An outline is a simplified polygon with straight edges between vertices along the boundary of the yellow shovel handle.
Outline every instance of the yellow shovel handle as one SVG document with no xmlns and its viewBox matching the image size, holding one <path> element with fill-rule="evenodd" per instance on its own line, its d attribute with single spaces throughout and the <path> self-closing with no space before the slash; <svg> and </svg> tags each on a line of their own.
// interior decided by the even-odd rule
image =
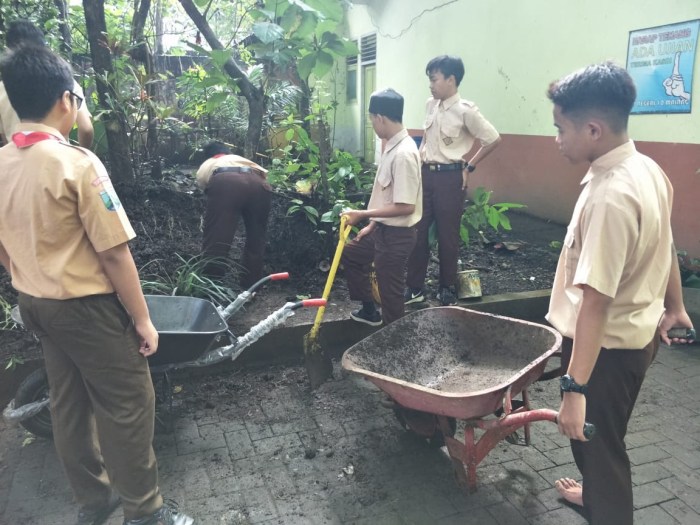
<svg viewBox="0 0 700 525">
<path fill-rule="evenodd" d="M 339 239 L 324 290 L 322 296 L 326 300 L 328 299 L 344 247 L 353 226 L 346 225 L 347 220 L 345 216 L 341 216 L 340 220 Z M 315 338 L 320 326 L 321 321 L 325 312 L 325 306 L 318 308 L 314 323 L 311 332 L 311 338 Z"/>
</svg>

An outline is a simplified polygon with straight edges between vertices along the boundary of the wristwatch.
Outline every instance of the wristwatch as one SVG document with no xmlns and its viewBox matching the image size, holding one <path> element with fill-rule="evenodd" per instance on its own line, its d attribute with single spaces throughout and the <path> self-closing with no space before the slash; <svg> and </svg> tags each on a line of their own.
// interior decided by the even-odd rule
<svg viewBox="0 0 700 525">
<path fill-rule="evenodd" d="M 572 392 L 579 393 L 585 395 L 588 389 L 588 385 L 586 384 L 582 385 L 577 383 L 571 375 L 567 374 L 560 377 L 560 388 L 561 392 Z"/>
<path fill-rule="evenodd" d="M 471 173 L 476 170 L 476 166 L 469 164 L 471 163 L 466 163 L 465 168 L 469 173 Z"/>
</svg>

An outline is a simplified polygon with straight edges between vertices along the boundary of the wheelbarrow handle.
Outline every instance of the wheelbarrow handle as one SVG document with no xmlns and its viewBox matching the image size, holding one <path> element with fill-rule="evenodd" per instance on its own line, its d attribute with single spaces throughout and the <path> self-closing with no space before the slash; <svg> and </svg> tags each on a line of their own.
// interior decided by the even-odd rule
<svg viewBox="0 0 700 525">
<path fill-rule="evenodd" d="M 308 299 L 297 302 L 291 309 L 297 309 L 303 307 L 325 307 L 327 303 L 327 300 L 322 298 L 316 298 L 312 299 Z"/>
<path fill-rule="evenodd" d="M 583 430 L 583 434 L 586 439 L 586 440 L 590 440 L 595 434 L 596 432 L 596 428 L 594 424 L 589 422 L 584 422 Z M 558 417 L 553 421 L 558 424 Z"/>
<path fill-rule="evenodd" d="M 696 338 L 696 333 L 695 329 L 691 328 L 681 327 L 675 327 L 668 330 L 667 335 L 670 340 L 676 338 L 681 339 L 685 339 L 693 342 Z"/>
<path fill-rule="evenodd" d="M 289 279 L 289 273 L 287 272 L 280 272 L 282 273 L 277 273 L 269 275 L 269 280 L 273 281 L 280 280 L 284 280 Z"/>
</svg>

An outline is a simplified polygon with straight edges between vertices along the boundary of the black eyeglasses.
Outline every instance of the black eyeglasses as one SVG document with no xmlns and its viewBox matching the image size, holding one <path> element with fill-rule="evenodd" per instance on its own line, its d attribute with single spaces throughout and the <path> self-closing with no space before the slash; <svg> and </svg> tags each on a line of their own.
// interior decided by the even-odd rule
<svg viewBox="0 0 700 525">
<path fill-rule="evenodd" d="M 73 92 L 74 91 L 68 90 L 69 94 L 76 99 L 77 110 L 81 108 L 83 102 L 83 98 Z"/>
</svg>

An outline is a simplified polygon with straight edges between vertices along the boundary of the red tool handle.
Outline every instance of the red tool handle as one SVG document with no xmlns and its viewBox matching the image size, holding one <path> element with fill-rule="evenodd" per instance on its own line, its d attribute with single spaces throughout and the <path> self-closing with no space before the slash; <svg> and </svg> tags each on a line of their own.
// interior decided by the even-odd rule
<svg viewBox="0 0 700 525">
<path fill-rule="evenodd" d="M 274 281 L 279 280 L 285 280 L 289 278 L 289 273 L 287 272 L 280 272 L 282 273 L 278 273 L 272 274 L 268 276 L 270 280 Z"/>
<path fill-rule="evenodd" d="M 312 299 L 302 300 L 302 306 L 305 307 L 322 307 L 326 306 L 327 302 L 327 300 L 322 298 L 316 298 Z"/>
</svg>

